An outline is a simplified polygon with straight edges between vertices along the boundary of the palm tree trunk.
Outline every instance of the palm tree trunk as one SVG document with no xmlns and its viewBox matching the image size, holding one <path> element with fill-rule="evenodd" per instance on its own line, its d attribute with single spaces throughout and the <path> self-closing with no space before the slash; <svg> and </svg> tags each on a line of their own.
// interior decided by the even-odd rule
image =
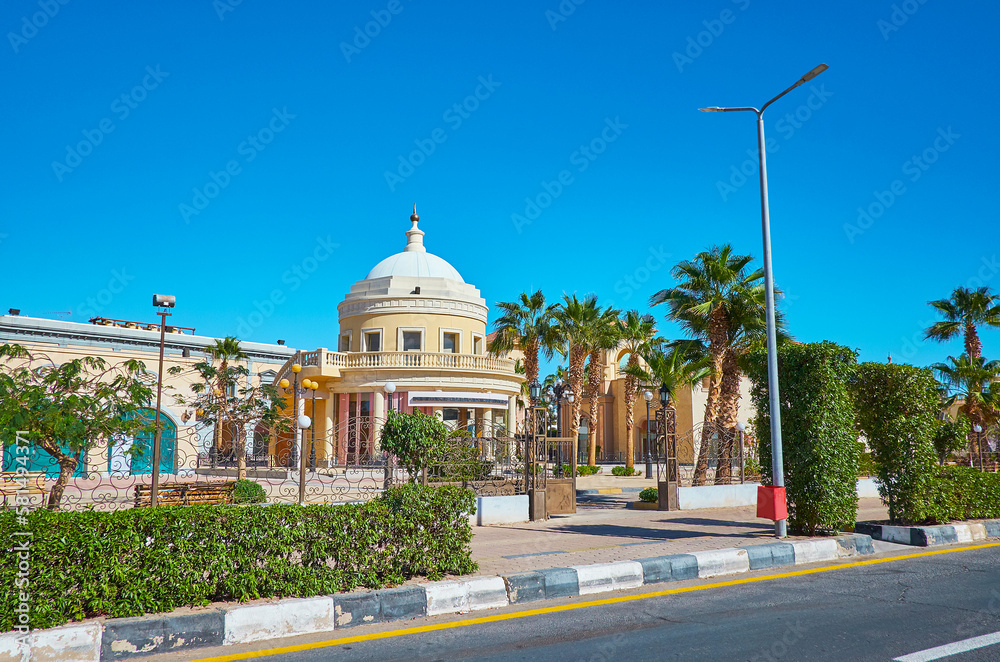
<svg viewBox="0 0 1000 662">
<path fill-rule="evenodd" d="M 735 351 L 728 351 L 723 361 L 722 376 L 720 385 L 719 406 L 717 422 L 717 429 L 720 435 L 719 456 L 718 465 L 715 478 L 715 485 L 730 484 L 732 475 L 733 445 L 736 435 L 735 427 L 737 422 L 740 396 L 739 386 L 741 374 L 738 364 L 738 358 Z"/>
<path fill-rule="evenodd" d="M 589 431 L 591 442 L 595 450 L 595 456 L 599 438 L 599 426 L 598 422 L 599 410 L 599 399 L 601 387 L 603 380 L 603 364 L 600 360 L 600 351 L 595 351 L 590 353 L 590 368 L 588 378 L 588 391 L 590 395 L 589 408 Z"/>
<path fill-rule="evenodd" d="M 976 324 L 970 320 L 965 321 L 965 330 L 964 337 L 966 353 L 974 360 L 982 356 L 982 344 L 979 338 Z"/>
<path fill-rule="evenodd" d="M 571 345 L 569 354 L 568 378 L 572 391 L 577 394 L 582 394 L 584 375 L 584 363 L 587 354 L 584 347 L 579 345 Z M 580 414 L 582 398 L 578 395 L 570 405 L 570 435 L 574 440 L 578 439 L 580 423 Z M 592 434 L 590 435 L 588 453 L 588 464 L 592 465 L 596 464 L 596 449 Z"/>
<path fill-rule="evenodd" d="M 626 455 L 625 466 L 629 469 L 634 468 L 634 453 L 635 447 L 633 435 L 634 429 L 634 408 L 635 396 L 637 389 L 638 379 L 630 375 L 626 377 L 624 387 L 625 397 L 626 449 Z M 632 359 L 630 356 L 630 364 Z"/>
<path fill-rule="evenodd" d="M 247 476 L 246 443 L 246 431 L 244 425 L 237 425 L 235 451 L 237 455 L 237 480 L 246 480 Z M 303 444 L 303 452 L 305 452 L 304 448 L 305 444 Z"/>
<path fill-rule="evenodd" d="M 526 381 L 530 384 L 537 379 L 539 371 L 538 354 L 539 349 L 537 341 L 529 341 L 524 348 L 524 364 Z"/>
</svg>

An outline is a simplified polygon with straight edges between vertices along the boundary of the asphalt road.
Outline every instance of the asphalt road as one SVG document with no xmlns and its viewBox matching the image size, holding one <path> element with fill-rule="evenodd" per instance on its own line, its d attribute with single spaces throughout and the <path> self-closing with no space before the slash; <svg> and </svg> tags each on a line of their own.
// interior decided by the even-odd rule
<svg viewBox="0 0 1000 662">
<path fill-rule="evenodd" d="M 554 660 L 621 661 L 709 660 L 725 662 L 795 660 L 889 660 L 939 646 L 1000 631 L 1000 546 L 734 585 L 531 615 L 506 620 L 334 645 L 263 657 L 269 662 L 424 660 Z M 445 622 L 458 623 L 483 616 L 521 611 L 512 608 L 449 618 L 424 619 L 385 626 L 367 626 L 336 633 L 337 638 Z M 950 662 L 1000 661 L 1000 640 L 996 644 L 942 658 L 914 657 L 910 660 L 946 659 Z M 261 648 L 330 640 L 328 634 L 264 644 Z M 165 660 L 200 659 L 238 651 L 231 647 Z M 534 603 L 528 608 L 581 605 L 587 597 L 556 602 Z M 596 600 L 649 593 L 649 588 L 594 596 Z M 723 581 L 719 579 L 684 583 L 693 587 Z M 759 572 L 736 579 L 774 574 Z"/>
</svg>

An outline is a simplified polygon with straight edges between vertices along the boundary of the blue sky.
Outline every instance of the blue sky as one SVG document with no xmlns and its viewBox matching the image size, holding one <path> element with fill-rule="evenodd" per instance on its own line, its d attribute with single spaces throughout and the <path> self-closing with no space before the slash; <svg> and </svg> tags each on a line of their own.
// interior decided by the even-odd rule
<svg viewBox="0 0 1000 662">
<path fill-rule="evenodd" d="M 929 1 L 808 3 L 744 0 L 691 3 L 580 1 L 470 3 L 405 0 L 336 3 L 248 0 L 83 3 L 78 0 L 8 0 L 0 12 L 5 39 L 0 58 L 5 85 L 3 194 L 0 198 L 0 308 L 41 316 L 72 310 L 71 321 L 103 316 L 153 321 L 152 292 L 177 295 L 174 323 L 206 333 L 310 348 L 335 346 L 338 301 L 380 259 L 403 248 L 412 203 L 417 203 L 428 249 L 450 261 L 492 304 L 538 287 L 553 301 L 564 292 L 595 293 L 606 303 L 645 310 L 650 293 L 671 285 L 669 266 L 719 242 L 759 257 L 761 249 L 753 114 L 699 114 L 702 105 L 760 105 L 822 61 L 831 69 L 779 101 L 765 114 L 775 273 L 792 334 L 802 341 L 831 340 L 860 349 L 862 359 L 935 363 L 961 346 L 924 343 L 920 331 L 936 318 L 926 303 L 961 285 L 999 285 L 995 183 L 997 88 L 990 75 L 1000 47 L 995 37 L 1000 5 Z M 985 354 L 996 357 L 1000 332 L 985 331 Z M 653 308 L 666 336 L 678 332 Z"/>
</svg>

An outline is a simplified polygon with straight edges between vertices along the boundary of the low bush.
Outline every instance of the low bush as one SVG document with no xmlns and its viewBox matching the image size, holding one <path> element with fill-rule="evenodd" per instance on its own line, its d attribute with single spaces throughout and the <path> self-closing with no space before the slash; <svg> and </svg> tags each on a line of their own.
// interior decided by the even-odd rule
<svg viewBox="0 0 1000 662">
<path fill-rule="evenodd" d="M 113 512 L 0 511 L 0 531 L 5 559 L 16 558 L 15 547 L 24 539 L 14 534 L 31 531 L 28 583 L 19 582 L 17 563 L 0 563 L 0 597 L 6 606 L 17 604 L 16 590 L 30 594 L 32 628 L 42 628 L 91 617 L 129 617 L 222 601 L 239 601 L 275 597 L 304 597 L 398 584 L 415 575 L 438 579 L 447 574 L 468 574 L 477 568 L 470 555 L 471 528 L 468 519 L 476 502 L 472 491 L 456 487 L 429 488 L 413 484 L 391 489 L 367 503 L 335 505 L 208 505 L 126 509 Z M 11 607 L 0 610 L 0 632 L 13 629 L 16 617 Z"/>
<path fill-rule="evenodd" d="M 612 468 L 612 475 L 617 476 L 624 476 L 622 477 L 635 476 L 640 475 L 641 472 L 632 467 L 616 466 Z"/>
<path fill-rule="evenodd" d="M 1000 518 L 1000 474 L 986 473 L 970 467 L 938 467 L 938 471 L 921 504 L 922 509 L 927 515 L 926 523 L 942 523 L 972 519 L 985 519 Z"/>
<path fill-rule="evenodd" d="M 592 465 L 577 465 L 577 476 L 585 476 L 594 475 L 600 472 L 600 467 Z"/>
<path fill-rule="evenodd" d="M 639 493 L 639 497 L 641 501 L 649 503 L 658 503 L 658 489 L 650 487 L 644 489 Z"/>
<path fill-rule="evenodd" d="M 234 501 L 238 504 L 257 504 L 266 502 L 267 497 L 265 489 L 257 483 L 250 480 L 245 479 L 236 481 L 234 492 Z"/>
</svg>

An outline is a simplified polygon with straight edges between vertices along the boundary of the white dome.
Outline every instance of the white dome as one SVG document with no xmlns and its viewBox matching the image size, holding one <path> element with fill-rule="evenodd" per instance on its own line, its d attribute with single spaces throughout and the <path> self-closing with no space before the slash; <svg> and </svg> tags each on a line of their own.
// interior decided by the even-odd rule
<svg viewBox="0 0 1000 662">
<path fill-rule="evenodd" d="M 401 252 L 386 258 L 377 264 L 366 276 L 366 280 L 392 276 L 442 278 L 464 283 L 463 279 L 457 270 L 445 260 L 435 255 L 425 252 L 410 251 L 412 252 Z"/>
<path fill-rule="evenodd" d="M 388 257 L 379 262 L 368 274 L 364 280 L 369 280 L 391 276 L 423 278 L 443 278 L 463 283 L 465 282 L 455 268 L 445 260 L 435 255 L 426 252 L 423 242 L 424 232 L 418 228 L 419 218 L 414 204 L 414 212 L 410 219 L 413 226 L 406 232 L 407 242 L 404 251 Z"/>
</svg>

